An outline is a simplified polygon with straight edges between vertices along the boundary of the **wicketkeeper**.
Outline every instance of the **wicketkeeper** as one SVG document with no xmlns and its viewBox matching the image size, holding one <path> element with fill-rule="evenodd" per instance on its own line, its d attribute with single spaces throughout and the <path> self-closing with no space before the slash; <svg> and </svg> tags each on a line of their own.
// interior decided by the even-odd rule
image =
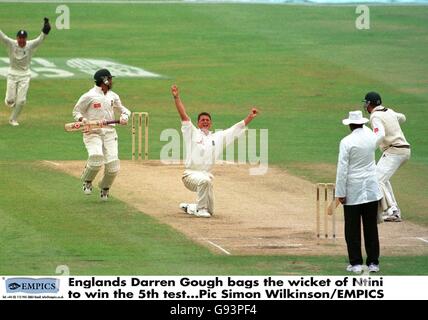
<svg viewBox="0 0 428 320">
<path fill-rule="evenodd" d="M 107 200 L 109 195 L 109 190 L 120 169 L 120 161 L 118 158 L 118 137 L 113 123 L 102 128 L 84 131 L 83 136 L 83 140 L 88 153 L 88 160 L 82 175 L 83 185 L 83 192 L 88 195 L 92 193 L 92 182 L 104 164 L 104 175 L 99 184 L 101 191 L 101 200 Z M 113 120 L 115 111 L 120 112 L 120 124 L 126 125 L 131 112 L 127 108 L 123 106 L 118 95 L 112 91 L 112 76 L 108 69 L 101 69 L 94 74 L 95 86 L 85 94 L 81 96 L 74 108 L 73 113 L 74 120 L 85 122 L 93 120 Z"/>
<path fill-rule="evenodd" d="M 179 96 L 179 89 L 174 85 L 172 91 L 176 107 L 182 122 L 182 127 L 183 137 L 186 148 L 185 170 L 182 177 L 182 180 L 186 188 L 197 193 L 197 204 L 180 203 L 180 208 L 187 213 L 200 217 L 210 218 L 214 213 L 213 177 L 211 170 L 216 160 L 227 145 L 234 142 L 234 139 L 242 135 L 246 130 L 246 126 L 257 116 L 258 112 L 257 108 L 252 108 L 248 116 L 243 120 L 234 125 L 228 129 L 214 133 L 210 131 L 212 123 L 210 114 L 204 111 L 198 115 L 197 127 L 194 126 L 186 112 L 185 108 Z"/>
<path fill-rule="evenodd" d="M 10 63 L 7 79 L 7 87 L 5 99 L 5 104 L 13 109 L 8 123 L 13 126 L 19 126 L 17 119 L 23 108 L 26 102 L 26 97 L 30 82 L 31 74 L 30 65 L 32 56 L 35 51 L 49 33 L 51 29 L 48 18 L 44 18 L 44 22 L 41 34 L 34 40 L 27 41 L 28 33 L 24 30 L 19 30 L 16 36 L 16 40 L 9 38 L 0 30 L 0 41 L 4 43 L 7 46 Z"/>
</svg>

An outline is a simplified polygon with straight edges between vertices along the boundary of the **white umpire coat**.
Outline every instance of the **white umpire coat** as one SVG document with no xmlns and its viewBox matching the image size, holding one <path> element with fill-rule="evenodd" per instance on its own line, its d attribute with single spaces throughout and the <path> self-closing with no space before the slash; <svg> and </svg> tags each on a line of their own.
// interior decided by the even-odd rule
<svg viewBox="0 0 428 320">
<path fill-rule="evenodd" d="M 368 127 L 364 127 L 356 129 L 347 136 L 341 140 L 337 167 L 336 184 L 336 197 L 346 197 L 346 201 L 345 205 L 356 205 L 380 200 L 382 196 L 376 174 L 375 153 L 377 146 L 377 137 Z"/>
</svg>

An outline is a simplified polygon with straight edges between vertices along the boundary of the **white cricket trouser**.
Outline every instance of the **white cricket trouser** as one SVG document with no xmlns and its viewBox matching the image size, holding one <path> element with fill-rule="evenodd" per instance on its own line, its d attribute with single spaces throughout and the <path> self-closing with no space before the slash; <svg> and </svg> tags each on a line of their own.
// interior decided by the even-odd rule
<svg viewBox="0 0 428 320">
<path fill-rule="evenodd" d="M 210 214 L 214 214 L 214 205 L 213 182 L 213 176 L 211 173 L 202 171 L 185 170 L 182 177 L 182 180 L 186 188 L 190 190 L 197 193 L 197 210 L 206 209 Z"/>
<path fill-rule="evenodd" d="M 24 106 L 26 102 L 26 97 L 30 82 L 30 76 L 26 76 L 8 75 L 7 80 L 7 87 L 5 99 L 5 104 L 10 107 L 13 107 L 11 115 L 9 120 L 14 120 L 16 121 Z"/>
<path fill-rule="evenodd" d="M 383 195 L 388 207 L 394 207 L 398 208 L 396 198 L 395 198 L 390 180 L 395 173 L 410 157 L 410 148 L 407 154 L 395 154 L 384 152 L 382 156 L 379 160 L 377 164 L 377 175 Z"/>
<path fill-rule="evenodd" d="M 118 160 L 118 137 L 115 129 L 100 129 L 99 133 L 83 134 L 83 140 L 89 156 L 103 156 L 104 160 L 104 164 L 109 163 L 113 161 Z"/>
</svg>

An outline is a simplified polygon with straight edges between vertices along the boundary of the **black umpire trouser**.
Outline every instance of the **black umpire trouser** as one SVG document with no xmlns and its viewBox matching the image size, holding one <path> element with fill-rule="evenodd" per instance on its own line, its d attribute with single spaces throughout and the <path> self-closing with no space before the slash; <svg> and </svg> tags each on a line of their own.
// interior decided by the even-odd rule
<svg viewBox="0 0 428 320">
<path fill-rule="evenodd" d="M 355 205 L 344 205 L 345 229 L 345 237 L 347 245 L 349 261 L 351 265 L 363 265 L 363 259 L 361 249 L 361 221 L 362 219 L 363 226 L 365 249 L 367 254 L 366 265 L 374 264 L 379 265 L 379 241 L 377 223 L 377 217 L 378 201 L 377 201 Z"/>
</svg>

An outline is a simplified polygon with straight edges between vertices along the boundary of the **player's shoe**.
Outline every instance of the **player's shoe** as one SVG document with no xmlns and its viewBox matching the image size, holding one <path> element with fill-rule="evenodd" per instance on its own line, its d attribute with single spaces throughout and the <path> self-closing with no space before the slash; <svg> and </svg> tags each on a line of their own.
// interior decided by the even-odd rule
<svg viewBox="0 0 428 320">
<path fill-rule="evenodd" d="M 396 218 L 394 222 L 401 222 L 402 220 L 401 215 L 401 211 L 398 207 L 397 209 L 393 211 L 393 216 L 397 217 Z"/>
<path fill-rule="evenodd" d="M 360 265 L 348 265 L 346 269 L 346 271 L 355 273 L 360 274 L 362 273 L 362 266 Z"/>
<path fill-rule="evenodd" d="M 180 207 L 181 211 L 182 210 L 186 213 L 192 215 L 194 215 L 197 210 L 196 209 L 196 204 L 180 203 L 179 207 Z"/>
<path fill-rule="evenodd" d="M 209 218 L 211 217 L 211 214 L 205 209 L 200 209 L 202 210 L 198 210 L 193 214 L 198 217 Z"/>
<path fill-rule="evenodd" d="M 400 209 L 396 208 L 389 208 L 385 213 L 383 218 L 385 222 L 400 222 L 402 221 L 401 217 L 401 213 Z"/>
<path fill-rule="evenodd" d="M 390 215 L 392 216 L 388 216 L 384 218 L 384 221 L 387 222 L 402 222 L 402 218 L 398 215 Z"/>
<path fill-rule="evenodd" d="M 15 120 L 9 120 L 9 124 L 13 126 L 19 126 L 19 123 Z"/>
<path fill-rule="evenodd" d="M 371 272 L 375 273 L 380 271 L 379 265 L 373 263 L 368 266 L 368 271 Z"/>
<path fill-rule="evenodd" d="M 93 190 L 92 183 L 89 181 L 85 181 L 83 184 L 83 189 L 82 187 L 84 194 L 89 195 L 92 193 L 92 188 Z"/>
<path fill-rule="evenodd" d="M 108 200 L 109 194 L 109 190 L 108 188 L 106 189 L 101 189 L 100 194 L 101 200 L 106 201 Z"/>
<path fill-rule="evenodd" d="M 179 208 L 186 213 L 188 213 L 187 211 L 188 205 L 187 203 L 180 203 Z"/>
</svg>

